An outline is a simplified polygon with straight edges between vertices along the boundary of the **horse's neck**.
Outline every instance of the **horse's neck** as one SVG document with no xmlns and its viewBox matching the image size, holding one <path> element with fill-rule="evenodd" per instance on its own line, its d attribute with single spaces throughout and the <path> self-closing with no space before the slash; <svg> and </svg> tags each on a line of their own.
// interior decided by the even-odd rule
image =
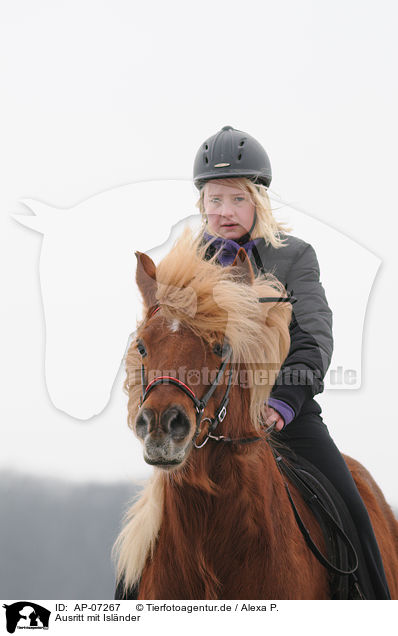
<svg viewBox="0 0 398 636">
<path fill-rule="evenodd" d="M 270 447 L 265 439 L 256 442 L 231 444 L 210 439 L 202 449 L 193 449 L 186 467 L 165 481 L 165 511 L 167 518 L 180 519 L 184 526 L 191 525 L 191 531 L 195 536 L 195 523 L 198 536 L 206 536 L 206 532 L 216 524 L 225 525 L 225 519 L 229 518 L 234 525 L 248 525 L 253 529 L 258 521 L 258 529 L 263 533 L 268 531 L 270 538 L 275 537 L 275 525 L 279 526 L 283 515 L 280 504 L 280 498 L 284 498 L 284 485 Z M 217 434 L 222 434 L 233 439 L 259 436 L 250 422 L 248 399 L 247 395 L 236 390 L 232 392 L 227 416 Z"/>
</svg>

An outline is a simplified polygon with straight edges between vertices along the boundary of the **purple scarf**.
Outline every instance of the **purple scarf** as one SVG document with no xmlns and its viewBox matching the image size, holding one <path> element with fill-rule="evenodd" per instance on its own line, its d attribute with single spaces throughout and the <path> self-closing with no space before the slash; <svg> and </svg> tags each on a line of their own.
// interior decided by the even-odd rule
<svg viewBox="0 0 398 636">
<path fill-rule="evenodd" d="M 218 260 L 222 266 L 226 266 L 231 265 L 235 258 L 238 251 L 241 247 L 244 248 L 250 258 L 253 247 L 257 244 L 260 239 L 247 240 L 250 236 L 249 232 L 236 240 L 216 237 L 204 232 L 203 237 L 206 242 L 211 241 L 211 245 L 219 252 L 217 256 Z"/>
</svg>

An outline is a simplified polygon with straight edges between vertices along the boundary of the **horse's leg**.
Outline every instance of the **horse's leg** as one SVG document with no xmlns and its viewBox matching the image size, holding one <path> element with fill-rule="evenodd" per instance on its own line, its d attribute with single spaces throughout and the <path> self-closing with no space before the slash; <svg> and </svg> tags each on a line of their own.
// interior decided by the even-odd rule
<svg viewBox="0 0 398 636">
<path fill-rule="evenodd" d="M 294 419 L 280 435 L 284 442 L 297 453 L 315 465 L 333 484 L 345 502 L 352 517 L 357 530 L 363 552 L 365 563 L 369 576 L 368 589 L 372 584 L 373 590 L 364 589 L 366 596 L 370 599 L 390 599 L 390 594 L 379 549 L 369 517 L 367 510 L 345 461 L 330 436 L 327 428 L 318 414 L 311 414 Z"/>
</svg>

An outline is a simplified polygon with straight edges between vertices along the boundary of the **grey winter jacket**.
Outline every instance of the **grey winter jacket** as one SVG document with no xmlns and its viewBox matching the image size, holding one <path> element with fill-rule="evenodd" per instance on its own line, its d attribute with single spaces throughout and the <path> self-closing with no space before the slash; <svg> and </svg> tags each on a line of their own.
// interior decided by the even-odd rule
<svg viewBox="0 0 398 636">
<path fill-rule="evenodd" d="M 294 296 L 297 300 L 293 305 L 293 315 L 290 327 L 291 346 L 276 383 L 271 393 L 272 397 L 282 400 L 292 407 L 296 415 L 311 411 L 319 412 L 319 406 L 312 400 L 313 396 L 323 391 L 323 380 L 330 363 L 333 350 L 332 321 L 332 313 L 327 302 L 324 289 L 320 281 L 319 265 L 316 254 L 312 246 L 301 239 L 284 233 L 287 242 L 285 247 L 275 248 L 261 240 L 253 250 L 252 255 L 253 264 L 262 271 L 273 273 Z"/>
<path fill-rule="evenodd" d="M 320 281 L 319 265 L 315 251 L 310 244 L 289 234 L 282 233 L 280 237 L 286 239 L 285 247 L 277 248 L 266 244 L 265 239 L 260 239 L 252 251 L 250 258 L 255 270 L 274 274 L 297 300 L 292 306 L 293 312 L 290 328 L 291 344 L 289 352 L 271 393 L 271 397 L 283 401 L 294 410 L 295 418 L 312 413 L 320 414 L 321 410 L 318 404 L 313 400 L 313 396 L 323 391 L 323 380 L 330 363 L 333 350 L 332 321 L 332 313 L 328 305 L 323 287 Z M 210 244 L 205 257 L 211 257 L 215 251 Z"/>
</svg>

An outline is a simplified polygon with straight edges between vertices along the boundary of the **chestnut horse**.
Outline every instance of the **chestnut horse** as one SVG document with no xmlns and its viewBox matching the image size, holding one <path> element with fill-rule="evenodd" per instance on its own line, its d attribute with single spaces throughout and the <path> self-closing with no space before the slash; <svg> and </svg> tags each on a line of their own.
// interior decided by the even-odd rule
<svg viewBox="0 0 398 636">
<path fill-rule="evenodd" d="M 126 360 L 129 425 L 142 442 L 145 461 L 154 466 L 154 472 L 139 500 L 131 508 L 115 545 L 118 556 L 118 576 L 127 589 L 139 581 L 139 599 L 330 599 L 328 572 L 308 548 L 298 527 L 262 421 L 263 409 L 279 369 L 288 352 L 291 308 L 282 285 L 272 275 L 255 277 L 247 254 L 241 248 L 233 265 L 225 268 L 203 258 L 204 250 L 186 233 L 157 267 L 147 255 L 138 252 L 137 281 L 145 306 L 145 315 L 136 332 L 137 339 L 129 348 Z M 392 598 L 398 598 L 398 524 L 378 487 L 367 471 L 356 461 L 345 457 L 368 509 L 379 545 Z M 300 514 L 315 543 L 325 549 L 321 529 L 292 484 L 290 489 Z"/>
</svg>

